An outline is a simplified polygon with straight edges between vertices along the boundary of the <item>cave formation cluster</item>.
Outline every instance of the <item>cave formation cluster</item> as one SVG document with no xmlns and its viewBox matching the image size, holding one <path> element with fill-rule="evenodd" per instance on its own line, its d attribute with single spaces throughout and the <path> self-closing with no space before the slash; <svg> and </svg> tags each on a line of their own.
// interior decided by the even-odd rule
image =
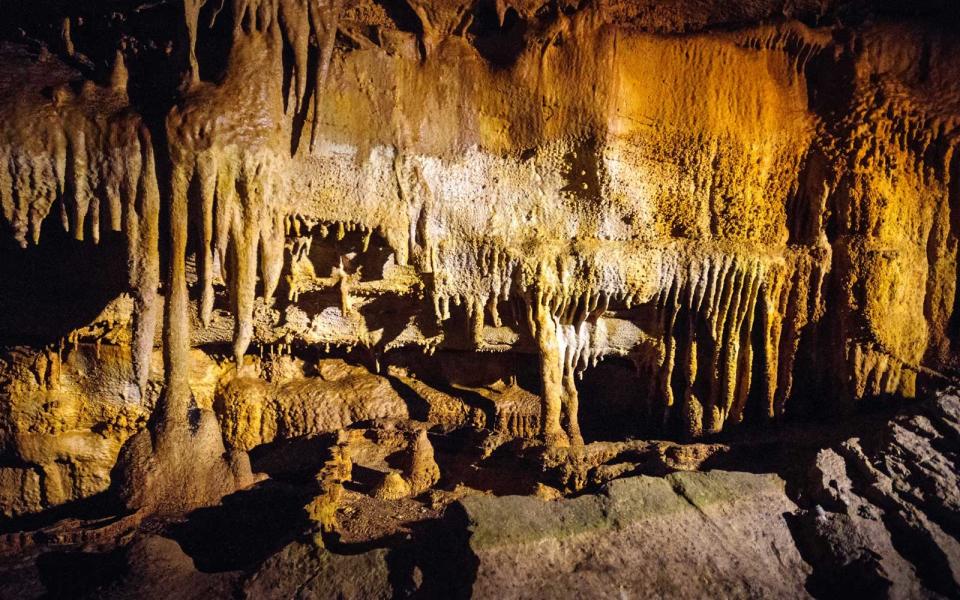
<svg viewBox="0 0 960 600">
<path fill-rule="evenodd" d="M 95 3 L 12 8 L 0 50 L 0 202 L 4 235 L 0 399 L 0 513 L 18 517 L 108 493 L 131 510 L 174 512 L 211 504 L 264 478 L 250 461 L 257 448 L 311 436 L 333 435 L 308 513 L 328 533 L 353 465 L 387 448 L 406 456 L 370 493 L 381 499 L 417 497 L 443 479 L 430 439 L 470 429 L 486 457 L 500 448 L 532 458 L 560 491 L 574 491 L 618 476 L 605 460 L 660 438 L 673 448 L 711 448 L 711 439 L 824 416 L 848 420 L 892 400 L 914 400 L 957 379 L 960 157 L 960 35 L 937 12 L 890 16 L 868 2 L 649 2 L 541 0 L 163 0 L 106 12 Z M 663 463 L 695 468 L 704 458 L 662 459 Z M 72 308 L 49 311 L 44 289 Z"/>
</svg>

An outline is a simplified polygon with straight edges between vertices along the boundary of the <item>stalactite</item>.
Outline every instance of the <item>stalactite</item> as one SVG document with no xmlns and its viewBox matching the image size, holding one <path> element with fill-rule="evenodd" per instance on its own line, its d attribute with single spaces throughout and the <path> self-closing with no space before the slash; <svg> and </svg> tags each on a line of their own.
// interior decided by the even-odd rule
<svg viewBox="0 0 960 600">
<path fill-rule="evenodd" d="M 172 176 L 171 195 L 168 206 L 169 224 L 169 265 L 167 269 L 163 335 L 164 361 L 164 401 L 161 406 L 162 416 L 159 425 L 162 429 L 185 428 L 192 398 L 189 386 L 190 365 L 189 360 L 190 339 L 186 272 L 189 188 L 192 175 L 192 166 L 175 160 Z M 173 440 L 179 438 L 169 431 L 170 435 L 159 436 L 163 440 Z"/>
<path fill-rule="evenodd" d="M 134 292 L 134 331 L 132 341 L 133 371 L 141 397 L 145 394 L 154 340 L 158 310 L 157 293 L 159 282 L 159 228 L 160 196 L 158 188 L 152 141 L 146 128 L 140 130 L 140 150 L 142 167 L 139 171 L 139 177 L 132 178 L 132 169 L 128 170 L 125 186 L 128 192 L 135 192 L 136 201 L 129 203 L 126 215 L 125 229 L 128 247 L 130 284 Z"/>
<path fill-rule="evenodd" d="M 188 51 L 188 56 L 189 76 L 192 82 L 199 81 L 199 68 L 196 55 L 196 46 L 198 34 L 200 9 L 206 4 L 206 0 L 183 0 L 184 18 L 187 30 L 189 44 Z"/>
<path fill-rule="evenodd" d="M 253 335 L 253 313 L 256 295 L 258 264 L 258 244 L 260 236 L 261 221 L 264 217 L 262 208 L 261 181 L 256 180 L 257 172 L 240 173 L 238 181 L 238 195 L 240 199 L 239 218 L 235 221 L 230 243 L 231 253 L 229 284 L 235 321 L 234 334 L 234 351 L 238 369 L 242 368 L 244 355 Z"/>
<path fill-rule="evenodd" d="M 314 148 L 319 127 L 321 99 L 328 75 L 336 38 L 340 15 L 343 10 L 343 0 L 232 0 L 232 10 L 235 42 L 251 32 L 265 32 L 274 28 L 281 28 L 294 57 L 293 77 L 294 113 L 300 112 L 307 97 L 309 50 L 311 42 L 317 46 L 312 95 L 313 124 L 310 137 L 310 149 Z M 200 9 L 206 4 L 206 0 L 184 0 L 184 16 L 188 34 L 190 77 L 194 84 L 200 80 L 196 56 Z M 213 13 L 213 21 L 217 18 L 220 10 Z"/>
<path fill-rule="evenodd" d="M 310 5 L 315 3 L 310 0 L 283 2 L 280 19 L 284 29 L 284 33 L 291 47 L 294 62 L 292 91 L 294 96 L 293 113 L 299 113 L 307 93 L 310 35 L 311 37 Z"/>
<path fill-rule="evenodd" d="M 783 416 L 790 393 L 798 340 L 803 327 L 822 316 L 820 293 L 824 271 L 830 260 L 815 249 L 792 252 L 784 259 L 773 260 L 757 255 L 718 254 L 698 259 L 671 258 L 679 264 L 663 270 L 661 288 L 652 303 L 657 312 L 664 348 L 660 361 L 654 365 L 656 382 L 655 402 L 659 401 L 665 424 L 678 417 L 685 433 L 691 437 L 721 431 L 726 425 L 741 423 L 747 412 L 747 403 L 753 389 L 765 405 L 762 412 L 771 418 Z M 754 378 L 754 364 L 765 366 L 762 379 Z"/>
<path fill-rule="evenodd" d="M 232 147 L 227 149 L 212 149 L 197 154 L 187 153 L 174 159 L 178 174 L 174 181 L 177 192 L 189 196 L 190 189 L 200 189 L 200 243 L 198 262 L 201 288 L 200 317 L 204 324 L 209 324 L 214 297 L 213 274 L 216 260 L 221 266 L 221 272 L 228 284 L 235 321 L 234 336 L 234 352 L 239 365 L 253 335 L 253 315 L 259 271 L 264 298 L 271 299 L 279 281 L 284 260 L 285 220 L 283 177 L 283 161 L 271 151 L 249 152 Z"/>
<path fill-rule="evenodd" d="M 4 217 L 22 246 L 39 242 L 43 222 L 55 204 L 60 203 L 63 226 L 78 240 L 83 240 L 87 233 L 94 243 L 99 242 L 102 230 L 122 231 L 126 239 L 130 286 L 134 299 L 132 354 L 134 398 L 141 399 L 145 393 L 152 353 L 157 312 L 156 300 L 159 280 L 158 235 L 159 196 L 151 136 L 139 118 L 129 111 L 126 87 L 128 76 L 122 52 L 118 50 L 107 88 L 85 83 L 79 96 L 66 87 L 54 88 L 50 104 L 41 107 L 29 118 L 12 118 L 5 124 L 0 151 L 0 202 Z M 101 216 L 101 201 L 107 213 Z"/>
<path fill-rule="evenodd" d="M 283 212 L 278 210 L 271 215 L 267 215 L 264 219 L 260 237 L 261 271 L 261 279 L 263 283 L 263 297 L 268 301 L 272 299 L 279 283 L 284 262 L 284 251 L 285 237 L 283 225 L 284 216 Z"/>
<path fill-rule="evenodd" d="M 313 112 L 314 112 L 314 124 L 311 130 L 310 146 L 312 150 L 316 143 L 320 117 L 320 98 L 325 87 L 333 54 L 334 45 L 342 6 L 342 0 L 326 0 L 322 2 L 309 2 L 310 22 L 315 35 L 320 44 L 320 53 L 316 64 Z"/>
<path fill-rule="evenodd" d="M 213 283 L 214 259 L 218 262 L 229 288 L 234 319 L 234 354 L 239 366 L 253 335 L 253 320 L 258 270 L 264 299 L 273 297 L 281 275 L 285 237 L 284 179 L 286 162 L 283 158 L 283 138 L 265 130 L 259 140 L 239 144 L 219 140 L 213 126 L 209 147 L 181 156 L 184 179 L 179 184 L 198 187 L 201 200 L 201 248 L 198 259 L 201 287 L 200 318 L 205 325 L 210 323 L 214 296 Z M 311 38 L 318 45 L 313 94 L 314 124 L 311 145 L 315 139 L 320 98 L 330 63 L 341 2 L 308 2 L 304 0 L 234 0 L 232 13 L 234 19 L 233 62 L 240 73 L 246 60 L 261 61 L 266 71 L 276 74 L 282 67 L 280 50 L 275 46 L 281 31 L 293 50 L 294 62 L 293 82 L 294 112 L 298 112 L 306 98 L 308 51 Z M 188 113 L 184 113 L 171 129 L 172 141 L 190 135 L 190 141 L 204 139 L 208 125 L 190 122 Z M 283 103 L 278 85 L 281 78 L 265 76 L 257 85 L 268 87 L 263 91 L 266 104 L 258 110 L 270 111 Z M 197 15 L 202 2 L 193 0 L 185 5 L 192 56 L 194 52 Z M 267 44 L 266 52 L 248 57 L 244 54 L 249 44 Z M 280 122 L 279 115 L 258 115 L 267 126 Z M 243 82 L 230 80 L 229 67 L 226 81 L 240 86 Z M 339 236 L 344 236 L 343 223 L 339 223 Z M 195 80 L 194 87 L 203 89 Z"/>
<path fill-rule="evenodd" d="M 923 370 L 917 366 L 907 364 L 875 344 L 851 342 L 846 349 L 846 357 L 852 366 L 851 375 L 851 384 L 855 398 L 874 398 L 889 395 L 898 395 L 904 397 L 912 397 L 916 392 L 916 376 Z"/>
</svg>

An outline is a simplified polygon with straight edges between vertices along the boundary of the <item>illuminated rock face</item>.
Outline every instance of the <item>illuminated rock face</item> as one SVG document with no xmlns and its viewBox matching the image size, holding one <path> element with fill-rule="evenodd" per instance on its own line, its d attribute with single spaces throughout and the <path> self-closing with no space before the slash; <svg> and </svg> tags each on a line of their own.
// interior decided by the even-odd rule
<svg viewBox="0 0 960 600">
<path fill-rule="evenodd" d="M 103 490 L 121 442 L 142 428 L 143 416 L 157 405 L 156 448 L 188 445 L 188 415 L 196 403 L 208 424 L 216 407 L 238 455 L 266 435 L 250 409 L 272 411 L 270 429 L 304 433 L 344 427 L 341 413 L 328 424 L 312 412 L 338 410 L 318 390 L 312 358 L 322 351 L 347 352 L 394 379 L 404 378 L 427 406 L 422 420 L 503 422 L 510 435 L 542 438 L 551 449 L 582 444 L 578 417 L 602 410 L 576 380 L 600 361 L 623 358 L 632 435 L 699 437 L 741 424 L 813 413 L 886 395 L 913 398 L 920 383 L 939 383 L 955 371 L 957 254 L 960 166 L 960 39 L 933 22 L 841 24 L 841 7 L 749 3 L 739 6 L 599 2 L 581 7 L 528 2 L 309 2 L 298 0 L 235 0 L 215 16 L 216 7 L 189 0 L 168 26 L 184 32 L 165 67 L 185 74 L 174 101 L 157 117 L 129 89 L 151 73 L 120 50 L 105 84 L 69 85 L 79 74 L 52 56 L 5 45 L 0 108 L 0 199 L 5 227 L 22 246 L 39 242 L 43 222 L 54 212 L 76 239 L 96 243 L 102 232 L 120 231 L 126 243 L 129 299 L 121 299 L 104 326 L 50 325 L 75 346 L 52 354 L 25 392 L 7 377 L 2 449 L 17 458 L 17 466 L 0 468 L 5 512 L 27 512 Z M 17 415 L 62 395 L 64 360 L 76 361 L 89 343 L 110 366 L 100 388 L 70 391 L 69 400 L 88 412 L 95 398 L 109 408 L 61 429 L 88 435 L 109 415 L 134 413 L 97 460 L 96 482 L 64 496 L 25 491 L 56 461 L 76 463 L 80 450 L 55 458 L 27 455 Z M 417 375 L 423 372 L 494 395 L 489 414 L 479 414 Z M 528 410 L 517 380 L 529 355 L 540 410 Z M 251 479 L 231 457 L 223 482 L 210 497 Z M 386 392 L 373 416 L 415 417 Z M 432 365 L 451 352 L 474 353 L 454 374 Z M 9 374 L 37 362 L 28 351 L 3 359 Z M 123 469 L 130 488 L 140 486 L 137 467 Z M 198 450 L 221 462 L 222 446 Z M 234 401 L 242 391 L 270 399 Z M 429 353 L 409 369 L 409 352 Z M 169 449 L 172 463 L 192 461 Z"/>
</svg>

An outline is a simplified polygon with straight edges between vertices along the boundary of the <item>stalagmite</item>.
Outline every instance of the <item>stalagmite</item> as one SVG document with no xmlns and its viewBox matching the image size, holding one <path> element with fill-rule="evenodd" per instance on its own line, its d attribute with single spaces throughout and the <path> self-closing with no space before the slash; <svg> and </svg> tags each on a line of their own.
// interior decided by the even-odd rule
<svg viewBox="0 0 960 600">
<path fill-rule="evenodd" d="M 338 285 L 340 301 L 340 311 L 342 316 L 349 316 L 352 312 L 352 305 L 350 295 L 350 288 L 353 277 L 351 274 L 347 273 L 343 266 L 342 259 L 340 263 L 335 267 L 332 274 Z"/>
<path fill-rule="evenodd" d="M 188 48 L 189 74 L 191 82 L 195 82 L 199 81 L 200 73 L 195 50 L 196 46 L 199 24 L 199 16 L 201 8 L 206 4 L 206 0 L 184 0 L 183 4 L 184 12 L 184 18 L 187 29 L 189 46 Z"/>
<path fill-rule="evenodd" d="M 539 353 L 542 403 L 541 432 L 548 444 L 559 446 L 568 445 L 569 441 L 561 426 L 561 417 L 563 405 L 563 376 L 557 337 L 557 328 L 552 314 L 539 296 L 536 302 L 529 306 L 530 320 L 537 344 Z"/>
<path fill-rule="evenodd" d="M 344 495 L 344 489 L 343 484 L 349 482 L 352 476 L 352 465 L 349 445 L 346 432 L 341 431 L 339 437 L 341 441 L 330 449 L 331 456 L 324 464 L 315 477 L 318 488 L 318 493 L 311 502 L 304 507 L 310 520 L 318 525 L 322 534 L 329 534 L 337 531 L 339 527 L 336 514 Z M 322 535 L 318 540 L 322 542 Z"/>
<path fill-rule="evenodd" d="M 434 451 L 425 430 L 421 429 L 416 433 L 408 451 L 409 457 L 403 476 L 409 485 L 412 494 L 417 495 L 431 489 L 440 479 L 440 469 L 434 457 Z"/>
</svg>

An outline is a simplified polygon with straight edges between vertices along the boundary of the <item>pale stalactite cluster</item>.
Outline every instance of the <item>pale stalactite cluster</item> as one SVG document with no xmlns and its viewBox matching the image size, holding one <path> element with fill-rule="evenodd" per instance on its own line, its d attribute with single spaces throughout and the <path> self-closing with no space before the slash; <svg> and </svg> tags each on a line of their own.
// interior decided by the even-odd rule
<svg viewBox="0 0 960 600">
<path fill-rule="evenodd" d="M 201 1 L 185 2 L 185 16 L 190 34 L 191 88 L 183 104 L 168 119 L 171 155 L 174 163 L 173 192 L 175 198 L 187 198 L 193 188 L 199 191 L 201 248 L 198 259 L 202 297 L 199 309 L 202 324 L 210 324 L 214 300 L 213 281 L 217 273 L 229 283 L 235 320 L 234 349 L 239 366 L 253 336 L 253 314 L 259 270 L 263 298 L 271 300 L 280 280 L 290 210 L 286 207 L 289 136 L 291 125 L 282 114 L 299 115 L 308 98 L 307 81 L 313 79 L 313 108 L 315 116 L 330 62 L 340 3 L 334 0 L 328 4 L 301 0 L 236 0 L 232 5 L 234 45 L 223 84 L 216 86 L 200 82 L 194 49 Z M 283 38 L 294 51 L 292 111 L 281 91 L 283 75 L 281 60 Z M 320 45 L 314 76 L 308 75 L 308 48 L 311 38 Z M 315 126 L 311 135 L 311 147 L 315 139 Z M 222 114 L 231 114 L 225 123 Z"/>
<path fill-rule="evenodd" d="M 128 76 L 122 52 L 117 53 L 108 87 L 101 87 L 86 81 L 77 95 L 67 83 L 57 82 L 49 101 L 36 105 L 15 97 L 6 104 L 0 131 L 0 199 L 4 219 L 21 245 L 39 242 L 43 222 L 55 205 L 59 205 L 62 227 L 79 242 L 88 237 L 97 244 L 103 231 L 123 232 L 126 238 L 130 286 L 134 294 L 133 369 L 138 398 L 145 392 L 158 312 L 159 256 L 158 248 L 160 199 L 151 134 L 128 104 L 126 85 Z M 47 69 L 57 65 L 49 58 Z"/>
<path fill-rule="evenodd" d="M 692 262 L 674 272 L 653 301 L 662 319 L 664 347 L 656 383 L 665 399 L 662 417 L 665 423 L 672 412 L 679 412 L 686 434 L 693 436 L 720 431 L 726 423 L 738 424 L 744 419 L 748 395 L 756 389 L 762 414 L 767 418 L 782 418 L 791 389 L 798 341 L 803 327 L 822 318 L 825 310 L 823 282 L 830 262 L 829 247 L 815 251 L 794 251 L 783 257 L 731 255 L 705 258 L 702 263 Z M 754 380 L 754 365 L 764 365 L 760 381 Z"/>
</svg>

